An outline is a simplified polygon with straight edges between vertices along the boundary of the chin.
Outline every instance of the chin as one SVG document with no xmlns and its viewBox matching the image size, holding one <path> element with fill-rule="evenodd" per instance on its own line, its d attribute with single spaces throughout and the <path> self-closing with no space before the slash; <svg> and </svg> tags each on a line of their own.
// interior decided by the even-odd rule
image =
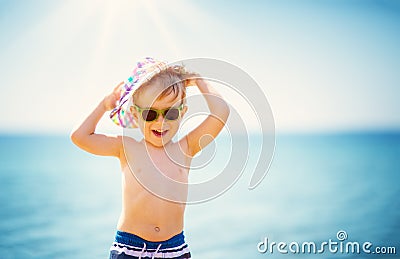
<svg viewBox="0 0 400 259">
<path fill-rule="evenodd" d="M 175 134 L 173 133 L 176 133 L 172 130 L 171 129 L 168 133 L 163 136 L 158 136 L 151 131 L 150 131 L 144 136 L 146 141 L 156 147 L 162 147 L 171 142 L 172 139 Z"/>
<path fill-rule="evenodd" d="M 170 139 L 166 139 L 160 140 L 162 139 L 156 140 L 150 139 L 146 139 L 146 141 L 156 147 L 162 147 L 167 144 L 172 140 Z"/>
</svg>

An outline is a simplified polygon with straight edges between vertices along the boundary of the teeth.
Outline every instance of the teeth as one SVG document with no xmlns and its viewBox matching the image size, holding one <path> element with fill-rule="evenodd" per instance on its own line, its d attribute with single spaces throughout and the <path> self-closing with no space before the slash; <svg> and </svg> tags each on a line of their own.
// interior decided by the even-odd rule
<svg viewBox="0 0 400 259">
<path fill-rule="evenodd" d="M 159 133 L 162 133 L 166 131 L 167 130 L 153 130 Z"/>
</svg>

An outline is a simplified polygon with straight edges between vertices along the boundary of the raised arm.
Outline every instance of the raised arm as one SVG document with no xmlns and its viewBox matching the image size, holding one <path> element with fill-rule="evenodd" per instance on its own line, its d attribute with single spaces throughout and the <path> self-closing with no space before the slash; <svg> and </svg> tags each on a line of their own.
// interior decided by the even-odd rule
<svg viewBox="0 0 400 259">
<path fill-rule="evenodd" d="M 209 144 L 219 133 L 225 125 L 228 118 L 230 112 L 228 104 L 224 100 L 220 94 L 207 82 L 200 78 L 195 80 L 195 83 L 200 91 L 203 95 L 207 103 L 210 113 L 204 121 L 196 128 L 187 135 L 187 139 L 189 151 L 190 155 L 193 156 L 203 148 Z"/>
<path fill-rule="evenodd" d="M 122 140 L 120 136 L 110 136 L 102 134 L 95 133 L 96 127 L 99 121 L 106 111 L 110 110 L 114 108 L 116 103 L 120 96 L 122 82 L 114 88 L 113 92 L 105 97 L 90 114 L 71 134 L 71 139 L 73 143 L 82 149 L 88 152 L 96 155 L 111 156 L 119 157 L 120 155 L 122 144 Z"/>
</svg>

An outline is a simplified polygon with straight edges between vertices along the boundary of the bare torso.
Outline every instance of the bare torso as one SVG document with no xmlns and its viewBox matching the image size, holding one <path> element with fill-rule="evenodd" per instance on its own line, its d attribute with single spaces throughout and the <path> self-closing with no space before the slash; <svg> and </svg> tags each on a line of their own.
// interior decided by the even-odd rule
<svg viewBox="0 0 400 259">
<path fill-rule="evenodd" d="M 144 141 L 139 142 L 128 137 L 124 137 L 125 154 L 122 154 L 120 158 L 122 174 L 122 211 L 118 222 L 117 229 L 126 232 L 132 233 L 150 241 L 161 241 L 169 239 L 183 230 L 184 220 L 185 203 L 177 202 L 172 201 L 186 201 L 187 195 L 187 185 L 181 184 L 182 188 L 176 188 L 168 183 L 172 180 L 180 183 L 187 183 L 190 163 L 190 159 L 184 155 L 186 143 L 182 144 L 185 140 L 175 143 L 171 141 L 163 148 L 146 145 Z M 180 143 L 183 147 L 179 147 Z"/>
</svg>

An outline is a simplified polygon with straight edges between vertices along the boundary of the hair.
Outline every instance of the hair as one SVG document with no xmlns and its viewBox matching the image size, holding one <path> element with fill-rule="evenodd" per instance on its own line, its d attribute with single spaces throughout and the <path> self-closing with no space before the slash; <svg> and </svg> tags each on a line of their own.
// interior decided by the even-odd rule
<svg viewBox="0 0 400 259">
<path fill-rule="evenodd" d="M 200 76 L 199 74 L 187 71 L 184 66 L 176 65 L 177 66 L 168 67 L 152 77 L 150 80 L 140 86 L 133 94 L 133 100 L 135 101 L 136 98 L 151 85 L 157 82 L 162 87 L 161 92 L 158 96 L 157 100 L 167 97 L 171 96 L 171 98 L 175 99 L 181 96 L 181 100 L 184 100 L 186 96 L 186 88 L 190 83 L 190 79 L 198 78 Z"/>
</svg>

